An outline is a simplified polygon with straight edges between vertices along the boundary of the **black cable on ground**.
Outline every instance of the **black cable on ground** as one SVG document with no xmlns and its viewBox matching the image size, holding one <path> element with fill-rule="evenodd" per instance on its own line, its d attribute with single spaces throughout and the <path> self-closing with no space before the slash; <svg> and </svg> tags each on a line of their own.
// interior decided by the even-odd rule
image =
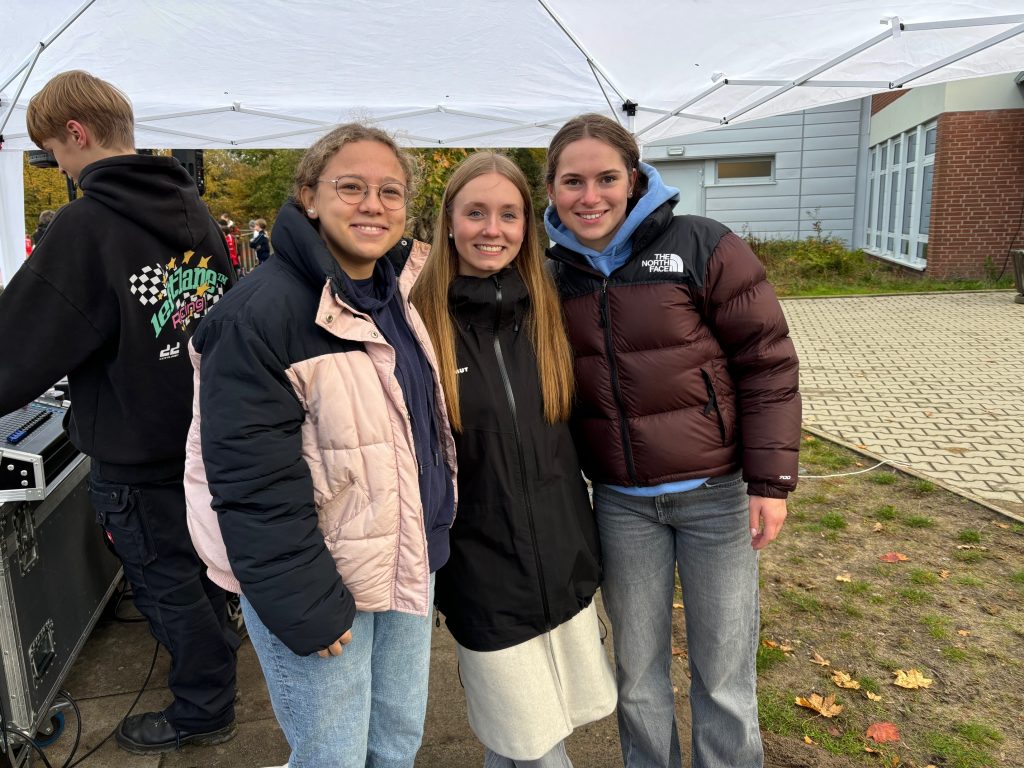
<svg viewBox="0 0 1024 768">
<path fill-rule="evenodd" d="M 1013 247 L 1021 233 L 1022 228 L 1024 228 L 1024 196 L 1022 196 L 1020 215 L 1019 217 L 1018 226 L 1008 248 L 1007 254 L 997 279 L 1001 279 L 1005 273 L 1013 250 Z"/>
<path fill-rule="evenodd" d="M 92 755 L 116 734 L 123 720 L 130 716 L 145 690 L 149 682 L 154 669 L 160 646 L 159 642 L 155 643 L 154 651 L 149 670 L 138 694 L 126 713 L 111 732 L 101 741 L 92 748 L 79 759 L 72 763 L 70 761 L 74 754 L 70 755 L 68 759 L 61 768 L 74 768 L 79 765 Z M 48 765 L 48 768 L 53 767 Z"/>
<path fill-rule="evenodd" d="M 75 712 L 76 718 L 76 734 L 74 742 L 68 755 L 61 768 L 69 768 L 71 762 L 78 748 L 82 733 L 82 720 L 80 708 L 74 698 L 64 689 L 60 689 L 59 694 L 62 697 L 71 705 Z"/>
<path fill-rule="evenodd" d="M 49 762 L 44 752 L 35 742 L 30 736 L 20 729 L 8 724 L 5 729 L 6 733 L 16 735 L 22 739 L 25 744 L 33 749 L 38 754 L 46 768 L 54 768 Z"/>
</svg>

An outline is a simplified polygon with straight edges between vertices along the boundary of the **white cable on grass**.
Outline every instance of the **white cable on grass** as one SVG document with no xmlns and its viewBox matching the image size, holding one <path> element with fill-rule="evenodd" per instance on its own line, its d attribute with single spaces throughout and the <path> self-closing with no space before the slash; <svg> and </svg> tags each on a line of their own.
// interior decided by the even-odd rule
<svg viewBox="0 0 1024 768">
<path fill-rule="evenodd" d="M 901 466 L 912 467 L 913 465 L 907 462 L 903 462 L 892 460 L 883 460 L 872 466 L 864 469 L 848 472 L 816 476 L 799 474 L 797 478 L 801 480 L 808 479 L 824 479 L 838 477 L 850 476 L 865 473 L 884 465 Z"/>
</svg>

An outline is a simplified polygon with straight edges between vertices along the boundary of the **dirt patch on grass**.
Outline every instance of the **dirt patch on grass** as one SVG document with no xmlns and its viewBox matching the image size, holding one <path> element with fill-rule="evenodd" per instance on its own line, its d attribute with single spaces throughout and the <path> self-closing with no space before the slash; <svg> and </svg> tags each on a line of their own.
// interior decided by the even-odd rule
<svg viewBox="0 0 1024 768">
<path fill-rule="evenodd" d="M 761 562 L 762 644 L 759 655 L 759 699 L 768 766 L 772 768 L 876 765 L 951 768 L 1024 765 L 1024 525 L 920 480 L 878 468 L 868 473 L 840 478 L 802 479 L 781 537 L 763 552 Z M 805 435 L 800 470 L 807 476 L 855 471 L 870 465 L 870 461 L 820 439 Z M 830 719 L 795 705 L 794 698 L 834 694 L 843 711 Z M 878 744 L 866 737 L 866 730 L 875 722 L 890 722 L 898 728 L 900 741 Z M 928 688 L 906 689 L 893 685 L 896 671 L 915 669 L 932 682 Z M 830 678 L 843 671 L 861 688 L 840 688 Z M 675 645 L 685 649 L 685 632 L 680 614 L 675 624 Z M 814 653 L 830 665 L 814 664 Z"/>
</svg>

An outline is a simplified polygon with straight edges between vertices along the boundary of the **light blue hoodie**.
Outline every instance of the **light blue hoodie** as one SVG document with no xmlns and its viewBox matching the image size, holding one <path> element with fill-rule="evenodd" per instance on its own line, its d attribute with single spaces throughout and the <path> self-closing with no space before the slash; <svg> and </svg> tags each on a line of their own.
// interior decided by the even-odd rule
<svg viewBox="0 0 1024 768">
<path fill-rule="evenodd" d="M 655 210 L 669 200 L 678 199 L 679 190 L 665 185 L 656 169 L 650 165 L 640 162 L 640 168 L 648 180 L 647 191 L 626 218 L 604 250 L 599 252 L 581 245 L 576 238 L 561 221 L 553 205 L 547 207 L 544 218 L 546 230 L 552 241 L 576 253 L 581 254 L 594 269 L 607 276 L 627 262 L 632 254 L 632 236 L 639 225 Z M 606 486 L 616 491 L 631 496 L 651 497 L 692 490 L 703 485 L 708 478 L 702 478 L 665 483 L 654 486 L 642 487 Z"/>
<path fill-rule="evenodd" d="M 552 241 L 584 256 L 588 263 L 606 277 L 626 263 L 631 255 L 633 234 L 638 226 L 654 211 L 665 202 L 679 197 L 679 190 L 665 185 L 656 169 L 648 164 L 640 162 L 640 169 L 648 181 L 647 191 L 634 207 L 604 250 L 599 252 L 581 245 L 576 238 L 561 221 L 553 205 L 547 207 L 544 217 L 546 230 Z"/>
</svg>

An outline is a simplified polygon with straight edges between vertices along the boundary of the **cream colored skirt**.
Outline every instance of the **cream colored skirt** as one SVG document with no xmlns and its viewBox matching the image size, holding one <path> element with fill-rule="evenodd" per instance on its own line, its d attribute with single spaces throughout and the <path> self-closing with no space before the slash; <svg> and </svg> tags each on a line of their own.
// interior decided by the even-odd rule
<svg viewBox="0 0 1024 768">
<path fill-rule="evenodd" d="M 601 643 L 596 607 L 593 600 L 590 605 L 571 619 L 547 633 L 509 648 L 490 652 L 471 651 L 456 643 L 460 673 L 467 700 L 469 724 L 477 738 L 494 753 L 516 760 L 534 760 L 541 757 L 579 726 L 603 718 L 614 710 L 617 698 L 615 681 L 605 648 Z"/>
</svg>

